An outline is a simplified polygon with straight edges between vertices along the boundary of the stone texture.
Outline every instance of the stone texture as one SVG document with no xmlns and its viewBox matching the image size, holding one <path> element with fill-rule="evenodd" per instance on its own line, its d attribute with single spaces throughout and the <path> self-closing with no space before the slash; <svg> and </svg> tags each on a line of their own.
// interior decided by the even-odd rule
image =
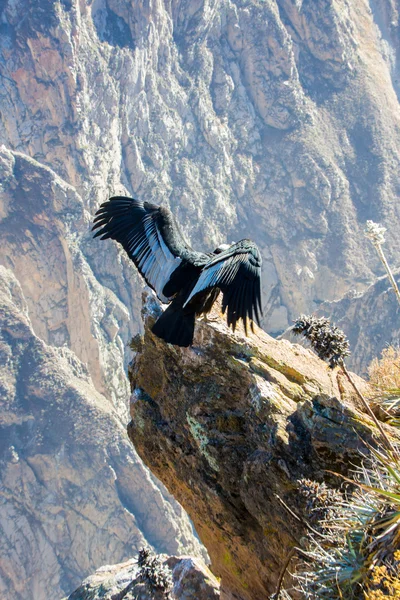
<svg viewBox="0 0 400 600">
<path fill-rule="evenodd" d="M 216 314 L 214 323 L 197 323 L 193 348 L 180 349 L 164 343 L 149 331 L 155 317 L 147 313 L 144 339 L 140 342 L 131 374 L 133 389 L 131 408 L 132 421 L 128 427 L 129 436 L 142 459 L 188 512 L 211 558 L 211 569 L 221 580 L 221 592 L 238 600 L 264 600 L 273 592 L 286 556 L 304 533 L 303 526 L 286 511 L 279 498 L 301 515 L 304 508 L 300 502 L 297 480 L 304 477 L 338 486 L 343 481 L 330 472 L 346 474 L 360 459 L 360 450 L 367 451 L 364 442 L 373 443 L 374 428 L 355 397 L 353 390 L 339 370 L 332 370 L 309 350 L 285 340 L 275 340 L 259 329 L 248 339 L 242 333 L 232 334 Z M 368 385 L 354 375 L 362 389 L 368 393 Z M 388 427 L 389 435 L 398 435 L 395 429 Z"/>
<path fill-rule="evenodd" d="M 367 374 L 367 367 L 375 357 L 379 357 L 382 351 L 389 345 L 398 346 L 400 342 L 400 307 L 393 289 L 387 277 L 382 277 L 364 291 L 359 293 L 351 291 L 343 298 L 335 302 L 327 302 L 322 304 L 318 312 L 329 315 L 333 322 L 345 332 L 349 339 L 352 353 L 347 362 L 357 372 Z M 400 286 L 400 276 L 398 272 L 394 276 Z"/>
<path fill-rule="evenodd" d="M 125 304 L 109 289 L 99 284 L 81 248 L 82 242 L 79 235 L 89 239 L 88 230 L 90 216 L 84 209 L 82 199 L 73 187 L 68 184 L 49 168 L 21 153 L 8 151 L 4 146 L 0 151 L 1 217 L 0 229 L 1 257 L 0 262 L 13 270 L 21 284 L 36 335 L 52 346 L 70 348 L 87 367 L 98 391 L 108 395 L 124 422 L 126 415 L 126 400 L 129 390 L 125 374 L 125 347 L 130 339 L 132 332 L 129 313 Z M 102 266 L 112 273 L 114 265 L 119 265 L 118 255 L 114 247 L 109 247 L 109 252 Z M 135 298 L 130 280 L 120 282 L 119 295 Z"/>
<path fill-rule="evenodd" d="M 149 590 L 138 576 L 137 560 L 133 559 L 125 563 L 102 567 L 96 573 L 85 580 L 77 590 L 64 600 L 116 600 L 162 600 L 166 597 L 160 593 Z M 216 600 L 220 599 L 219 583 L 203 562 L 199 559 L 195 559 L 191 557 L 165 557 L 163 564 L 168 566 L 172 570 L 173 587 L 172 596 L 173 600 Z"/>
<path fill-rule="evenodd" d="M 161 551 L 172 553 L 190 552 L 201 557 L 202 550 L 182 509 L 154 479 L 134 452 L 111 401 L 97 391 L 86 367 L 70 349 L 50 347 L 33 333 L 21 287 L 11 272 L 0 267 L 0 582 L 0 598 L 45 600 L 60 597 L 71 591 L 85 575 L 106 562 L 123 560 L 148 542 Z"/>
<path fill-rule="evenodd" d="M 62 1 L 6 0 L 1 9 L 2 36 L 0 52 L 2 113 L 0 123 L 0 139 L 10 150 L 22 152 L 47 165 L 77 190 L 84 207 L 91 212 L 111 193 L 126 192 L 171 203 L 185 232 L 196 246 L 211 249 L 223 241 L 250 234 L 261 247 L 266 264 L 264 281 L 265 327 L 272 332 L 282 331 L 297 313 L 314 308 L 314 302 L 337 299 L 353 287 L 363 290 L 381 269 L 361 231 L 367 217 L 388 226 L 391 259 L 399 260 L 394 224 L 398 221 L 397 185 L 399 168 L 398 51 L 398 9 L 393 1 L 300 2 L 292 0 L 194 0 L 133 3 L 124 0 Z M 138 322 L 139 307 L 122 288 L 133 271 L 122 261 L 110 271 L 105 250 L 99 242 L 85 245 L 84 251 L 100 284 L 113 290 Z"/>
</svg>

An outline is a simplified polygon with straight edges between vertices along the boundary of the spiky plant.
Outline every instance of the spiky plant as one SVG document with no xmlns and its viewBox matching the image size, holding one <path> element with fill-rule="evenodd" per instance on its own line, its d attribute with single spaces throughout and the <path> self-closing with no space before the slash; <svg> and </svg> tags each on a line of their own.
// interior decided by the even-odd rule
<svg viewBox="0 0 400 600">
<path fill-rule="evenodd" d="M 368 402 L 360 390 L 355 381 L 347 369 L 345 362 L 345 358 L 350 354 L 349 343 L 344 333 L 338 328 L 330 323 L 330 320 L 324 317 L 318 318 L 313 315 L 301 315 L 294 324 L 292 328 L 295 335 L 303 335 L 310 343 L 313 349 L 322 360 L 326 360 L 331 368 L 340 367 L 342 371 L 358 396 L 380 433 L 383 443 L 386 445 L 387 449 L 398 457 L 397 451 L 388 437 L 381 424 L 373 412 Z"/>
<path fill-rule="evenodd" d="M 370 467 L 362 466 L 356 474 L 355 480 L 357 485 L 354 504 L 361 510 L 368 504 L 370 515 L 366 523 L 365 534 L 365 550 L 368 554 L 368 560 L 371 567 L 384 565 L 392 575 L 398 574 L 395 553 L 400 550 L 400 465 L 383 450 L 372 450 L 374 461 Z"/>
<path fill-rule="evenodd" d="M 305 501 L 305 510 L 311 523 L 317 523 L 319 527 L 323 527 L 324 523 L 335 518 L 336 508 L 343 500 L 343 495 L 338 491 L 328 487 L 323 481 L 322 483 L 307 479 L 302 479 L 298 481 L 299 488 L 299 492 Z"/>
<path fill-rule="evenodd" d="M 361 589 L 358 583 L 359 573 L 362 567 L 362 560 L 350 540 L 346 526 L 346 519 L 343 509 L 346 501 L 343 495 L 323 484 L 308 480 L 299 480 L 299 491 L 306 503 L 305 508 L 305 513 L 310 521 L 314 521 L 318 536 L 309 532 L 307 536 L 306 550 L 302 555 L 302 560 L 294 576 L 297 581 L 297 590 L 301 592 L 304 598 L 319 598 L 334 600 L 341 598 L 343 594 L 350 600 L 361 598 L 360 593 Z"/>
<path fill-rule="evenodd" d="M 386 422 L 391 425 L 395 427 L 400 428 L 400 389 L 393 389 L 389 390 L 381 391 L 374 401 L 378 407 L 383 413 Z"/>
<path fill-rule="evenodd" d="M 299 492 L 304 497 L 306 513 L 311 522 L 318 514 L 318 522 L 315 526 L 319 535 L 308 532 L 307 537 L 307 549 L 301 553 L 302 559 L 294 575 L 298 590 L 306 600 L 317 598 L 329 600 L 376 600 L 387 597 L 387 589 L 400 590 L 399 563 L 400 553 L 400 471 L 392 456 L 381 450 L 373 451 L 373 459 L 366 462 L 355 472 L 351 483 L 356 485 L 342 494 L 321 484 L 307 480 L 299 481 Z"/>
<path fill-rule="evenodd" d="M 346 356 L 350 355 L 349 343 L 345 335 L 341 330 L 330 323 L 330 320 L 324 317 L 318 318 L 312 315 L 301 315 L 294 325 L 292 329 L 295 335 L 303 335 L 309 342 L 319 357 L 323 360 L 328 361 L 331 368 L 336 366 L 342 364 Z"/>
<path fill-rule="evenodd" d="M 146 584 L 151 592 L 159 592 L 167 600 L 171 599 L 171 593 L 173 585 L 172 573 L 168 566 L 163 564 L 163 562 L 160 557 L 155 554 L 149 547 L 145 547 L 140 550 L 138 556 L 139 576 Z"/>
</svg>

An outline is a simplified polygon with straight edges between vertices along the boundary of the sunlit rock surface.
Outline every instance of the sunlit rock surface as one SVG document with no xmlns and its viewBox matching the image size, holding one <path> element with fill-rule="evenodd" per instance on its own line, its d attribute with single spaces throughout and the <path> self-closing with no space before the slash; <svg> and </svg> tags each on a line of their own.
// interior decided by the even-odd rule
<svg viewBox="0 0 400 600">
<path fill-rule="evenodd" d="M 87 367 L 97 390 L 111 399 L 117 412 L 124 420 L 126 413 L 126 397 L 129 392 L 124 370 L 125 346 L 130 338 L 130 317 L 127 307 L 111 289 L 98 283 L 81 248 L 83 241 L 81 237 L 90 238 L 87 232 L 90 218 L 76 189 L 68 184 L 49 168 L 23 154 L 9 151 L 2 147 L 0 151 L 1 214 L 0 233 L 1 259 L 18 277 L 29 309 L 29 313 L 36 335 L 49 345 L 56 347 L 68 347 Z M 111 272 L 120 262 L 115 248 L 110 246 L 104 257 L 103 266 Z M 127 299 L 134 296 L 131 279 L 119 281 L 121 295 Z"/>
<path fill-rule="evenodd" d="M 80 587 L 65 600 L 116 600 L 161 600 L 165 600 L 165 594 L 152 590 L 138 575 L 137 561 L 133 559 L 125 563 L 102 567 L 93 575 L 83 582 Z M 171 569 L 173 588 L 172 592 L 174 600 L 216 600 L 220 599 L 219 583 L 202 561 L 191 557 L 165 557 L 163 564 Z"/>
<path fill-rule="evenodd" d="M 382 222 L 388 227 L 389 258 L 400 259 L 395 234 L 398 217 L 399 129 L 398 80 L 398 10 L 394 2 L 324 2 L 296 2 L 292 0 L 215 0 L 132 3 L 125 0 L 96 0 L 91 2 L 8 0 L 1 5 L 1 99 L 0 142 L 47 165 L 78 192 L 83 207 L 91 213 L 111 193 L 128 192 L 147 199 L 170 202 L 186 234 L 199 248 L 210 249 L 225 241 L 250 235 L 261 247 L 265 261 L 264 296 L 266 329 L 280 332 L 297 313 L 311 309 L 316 301 L 337 299 L 352 286 L 362 290 L 381 269 L 361 230 L 367 218 Z M 97 280 L 117 295 L 138 322 L 138 306 L 126 289 L 126 279 L 132 279 L 132 269 L 99 241 L 88 244 L 77 222 L 73 228 Z M 101 351 L 103 371 L 107 369 L 107 356 Z M 100 344 L 100 333 L 93 333 Z"/>
<path fill-rule="evenodd" d="M 285 340 L 275 340 L 260 330 L 246 339 L 241 331 L 232 335 L 215 312 L 212 324 L 197 323 L 193 348 L 181 349 L 164 343 L 149 331 L 154 318 L 147 310 L 145 336 L 139 341 L 132 371 L 131 423 L 128 427 L 129 436 L 142 459 L 188 512 L 211 558 L 211 569 L 221 580 L 221 593 L 237 600 L 264 600 L 275 591 L 278 578 L 287 555 L 304 534 L 303 525 L 284 507 L 283 502 L 301 517 L 305 509 L 298 490 L 298 479 L 305 478 L 326 482 L 336 488 L 344 481 L 331 472 L 346 474 L 360 459 L 360 451 L 368 452 L 364 442 L 373 444 L 374 427 L 354 396 L 353 389 L 340 371 L 331 369 L 309 350 Z M 367 384 L 354 375 L 361 389 L 368 391 Z M 388 427 L 388 435 L 394 435 L 395 429 Z"/>
</svg>

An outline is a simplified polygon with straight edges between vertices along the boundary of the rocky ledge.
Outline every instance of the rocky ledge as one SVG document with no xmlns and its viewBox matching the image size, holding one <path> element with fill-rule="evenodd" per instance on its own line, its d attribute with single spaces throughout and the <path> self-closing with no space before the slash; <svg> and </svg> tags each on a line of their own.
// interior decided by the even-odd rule
<svg viewBox="0 0 400 600">
<path fill-rule="evenodd" d="M 145 336 L 135 339 L 136 351 L 130 373 L 132 387 L 131 410 L 132 420 L 128 427 L 129 436 L 142 459 L 187 511 L 209 553 L 213 573 L 221 579 L 221 597 L 244 600 L 264 600 L 274 591 L 284 562 L 291 548 L 298 543 L 304 532 L 302 523 L 289 513 L 288 508 L 301 517 L 304 509 L 298 490 L 298 480 L 302 478 L 324 481 L 334 487 L 340 486 L 343 480 L 333 473 L 345 474 L 360 458 L 360 451 L 365 451 L 364 441 L 374 443 L 374 426 L 358 404 L 348 383 L 338 370 L 331 370 L 309 350 L 285 340 L 275 340 L 259 329 L 248 338 L 240 331 L 233 335 L 216 313 L 212 316 L 213 322 L 197 322 L 194 344 L 191 348 L 183 349 L 166 344 L 150 332 L 155 310 L 159 310 L 148 295 L 144 310 Z M 358 378 L 359 386 L 366 388 L 367 384 Z"/>
<path fill-rule="evenodd" d="M 94 600 L 98 599 L 107 600 L 165 600 L 171 596 L 161 591 L 155 590 L 140 576 L 137 559 L 132 559 L 123 563 L 102 567 L 84 581 L 79 588 L 64 600 Z M 177 600 L 216 600 L 220 598 L 218 582 L 200 558 L 167 556 L 160 556 L 160 563 L 162 568 L 170 572 L 173 598 Z"/>
</svg>

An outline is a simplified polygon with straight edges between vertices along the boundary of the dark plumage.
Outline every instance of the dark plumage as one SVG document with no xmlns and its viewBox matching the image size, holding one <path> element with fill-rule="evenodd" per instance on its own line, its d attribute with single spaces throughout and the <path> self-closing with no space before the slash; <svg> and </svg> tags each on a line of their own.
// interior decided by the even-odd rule
<svg viewBox="0 0 400 600">
<path fill-rule="evenodd" d="M 222 312 L 227 314 L 228 325 L 234 330 L 239 319 L 243 321 L 246 333 L 248 319 L 253 330 L 253 319 L 259 323 L 261 313 L 260 280 L 262 259 L 257 246 L 250 240 L 245 239 L 223 249 L 218 248 L 211 255 L 193 251 L 185 241 L 169 208 L 124 197 L 114 197 L 101 205 L 94 220 L 93 230 L 98 229 L 94 237 L 101 236 L 101 240 L 112 238 L 121 244 L 147 283 L 155 292 L 160 300 L 170 304 L 154 325 L 152 331 L 167 342 L 180 346 L 188 346 L 193 342 L 195 315 L 207 314 L 221 291 L 223 295 Z"/>
</svg>

